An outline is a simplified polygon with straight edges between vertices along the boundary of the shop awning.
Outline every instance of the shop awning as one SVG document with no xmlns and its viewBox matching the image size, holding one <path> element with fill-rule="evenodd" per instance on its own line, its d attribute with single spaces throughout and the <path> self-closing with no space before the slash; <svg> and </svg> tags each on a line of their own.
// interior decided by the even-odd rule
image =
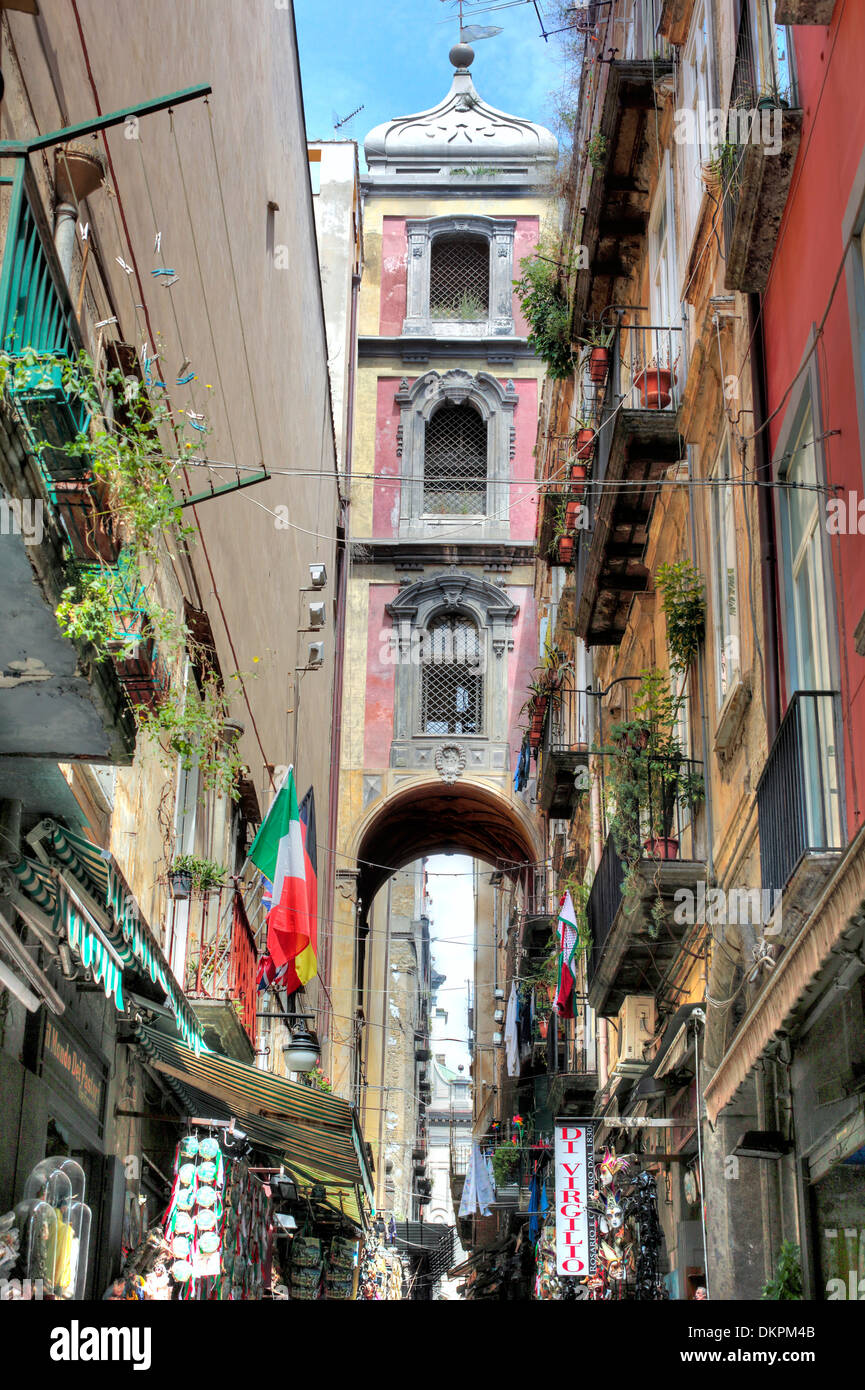
<svg viewBox="0 0 865 1390">
<path fill-rule="evenodd" d="M 829 880 L 812 912 L 785 950 L 764 988 L 741 1021 L 730 1045 L 705 1090 L 706 1109 L 710 1124 L 714 1125 L 721 1110 L 730 1102 L 778 1031 L 789 1031 L 803 1000 L 822 970 L 843 945 L 842 939 L 861 918 L 865 909 L 865 827 L 861 827 L 835 873 Z"/>
<path fill-rule="evenodd" d="M 103 972 L 100 981 L 122 1011 L 121 978 L 124 966 L 145 974 L 164 991 L 184 1042 L 197 1051 L 204 1046 L 201 1026 L 172 973 L 151 930 L 143 920 L 134 899 L 110 854 L 49 819 L 37 826 L 36 841 L 44 850 L 49 863 L 24 858 L 14 869 L 24 893 L 54 920 L 56 930 L 67 938 L 86 966 L 95 962 Z M 113 961 L 111 967 L 102 964 L 103 954 Z M 79 946 L 92 958 L 86 960 Z M 111 990 L 106 982 L 110 974 Z"/>
<path fill-rule="evenodd" d="M 363 1192 L 373 1202 L 373 1190 L 357 1120 L 350 1102 L 210 1051 L 198 1054 L 154 1027 L 138 1023 L 136 1039 L 148 1056 L 150 1065 L 176 1087 L 195 1115 L 224 1119 L 235 1118 L 254 1144 L 270 1152 L 304 1183 L 321 1183 L 328 1189 L 328 1202 L 360 1225 Z"/>
</svg>

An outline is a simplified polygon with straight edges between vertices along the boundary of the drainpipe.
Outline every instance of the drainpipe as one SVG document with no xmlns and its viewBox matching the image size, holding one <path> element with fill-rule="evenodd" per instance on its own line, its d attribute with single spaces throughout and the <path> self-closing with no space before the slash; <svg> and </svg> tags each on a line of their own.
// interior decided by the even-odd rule
<svg viewBox="0 0 865 1390">
<path fill-rule="evenodd" d="M 759 295 L 748 294 L 748 325 L 752 348 L 749 355 L 754 416 L 755 479 L 758 484 L 757 491 L 760 549 L 761 586 L 764 632 L 764 663 L 768 745 L 772 746 L 778 730 L 780 719 L 777 558 L 773 501 L 771 488 L 765 485 L 772 481 L 772 470 L 767 431 L 763 427 L 767 414 L 767 399 L 764 338 Z"/>
</svg>

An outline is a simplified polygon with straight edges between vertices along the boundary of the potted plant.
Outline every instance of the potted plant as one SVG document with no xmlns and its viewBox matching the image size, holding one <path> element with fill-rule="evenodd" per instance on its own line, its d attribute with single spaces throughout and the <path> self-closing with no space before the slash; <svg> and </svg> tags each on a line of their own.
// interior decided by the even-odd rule
<svg viewBox="0 0 865 1390">
<path fill-rule="evenodd" d="M 606 377 L 609 365 L 609 352 L 615 333 L 615 327 L 603 327 L 599 325 L 591 328 L 586 336 L 582 341 L 589 347 L 588 366 L 590 380 L 597 385 L 603 383 Z"/>
<path fill-rule="evenodd" d="M 497 1146 L 493 1151 L 492 1158 L 492 1166 L 496 1189 L 507 1186 L 514 1180 L 519 1171 L 521 1155 L 518 1146 L 505 1144 Z"/>
<path fill-rule="evenodd" d="M 175 857 L 169 871 L 169 880 L 173 898 L 188 898 L 191 891 L 207 894 L 223 886 L 226 873 L 225 867 L 216 862 L 187 854 Z"/>
<path fill-rule="evenodd" d="M 662 354 L 656 354 L 642 367 L 638 366 L 633 375 L 633 385 L 640 395 L 641 408 L 655 410 L 665 409 L 670 404 L 673 384 L 677 379 L 675 363 L 665 365 L 662 360 Z"/>
<path fill-rule="evenodd" d="M 576 445 L 576 456 L 578 460 L 586 460 L 591 459 L 595 446 L 596 432 L 590 420 L 581 418 L 576 421 L 573 437 Z"/>
<path fill-rule="evenodd" d="M 728 141 L 726 141 L 711 151 L 709 158 L 700 165 L 701 177 L 705 187 L 712 194 L 717 193 L 723 183 L 729 183 L 738 166 L 739 154 L 738 146 Z"/>
</svg>

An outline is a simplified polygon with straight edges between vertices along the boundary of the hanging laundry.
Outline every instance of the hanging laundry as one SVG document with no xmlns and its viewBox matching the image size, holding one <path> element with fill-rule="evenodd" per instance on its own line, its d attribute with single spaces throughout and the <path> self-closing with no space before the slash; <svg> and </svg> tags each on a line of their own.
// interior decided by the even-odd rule
<svg viewBox="0 0 865 1390">
<path fill-rule="evenodd" d="M 519 1075 L 519 1046 L 517 1028 L 517 1021 L 518 1003 L 516 985 L 512 983 L 506 1014 L 504 1036 L 504 1041 L 506 1056 L 508 1075 L 512 1077 Z"/>
</svg>

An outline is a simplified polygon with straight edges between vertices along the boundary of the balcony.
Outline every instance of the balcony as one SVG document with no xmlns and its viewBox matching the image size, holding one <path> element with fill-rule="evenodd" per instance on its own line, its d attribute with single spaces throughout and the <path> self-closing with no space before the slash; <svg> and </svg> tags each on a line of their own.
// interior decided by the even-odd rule
<svg viewBox="0 0 865 1390">
<path fill-rule="evenodd" d="M 240 898 L 226 901 L 224 889 L 217 894 L 201 898 L 197 931 L 191 927 L 186 966 L 187 994 L 205 1030 L 205 1039 L 211 1047 L 244 1062 L 252 1062 L 256 1037 L 256 979 L 258 955 L 253 934 Z"/>
<path fill-rule="evenodd" d="M 567 686 L 551 694 L 548 700 L 538 762 L 537 799 L 542 810 L 552 817 L 570 819 L 581 780 L 588 788 L 588 697 L 586 692 Z M 585 778 L 577 777 L 582 769 L 585 773 Z"/>
<path fill-rule="evenodd" d="M 540 477 L 537 541 L 538 558 L 552 564 L 562 563 L 556 541 L 565 525 L 572 533 L 577 523 L 577 510 L 583 498 L 587 476 L 591 474 L 595 446 L 594 433 L 598 425 L 590 416 L 592 403 L 581 402 L 581 413 L 591 429 L 585 431 L 585 441 L 572 435 L 547 437 Z"/>
<path fill-rule="evenodd" d="M 775 23 L 781 25 L 807 25 L 828 26 L 831 22 L 836 0 L 775 0 Z"/>
<path fill-rule="evenodd" d="M 681 331 L 673 328 L 620 323 L 612 343 L 610 371 L 603 392 L 595 465 L 583 499 L 588 510 L 588 529 L 580 532 L 576 563 L 576 633 L 589 645 L 618 645 L 624 635 L 633 595 L 648 589 L 649 573 L 644 560 L 658 480 L 680 459 L 678 408 L 681 397 Z"/>
<path fill-rule="evenodd" d="M 617 1014 L 626 995 L 659 992 L 691 923 L 675 920 L 676 891 L 684 888 L 696 893 L 696 885 L 706 877 L 705 857 L 695 825 L 693 805 L 676 801 L 669 836 L 662 842 L 646 839 L 646 847 L 636 864 L 634 892 L 626 899 L 623 895 L 624 868 L 612 835 L 608 835 L 589 896 L 586 912 L 592 940 L 587 963 L 587 997 L 589 1005 L 604 1017 Z M 683 759 L 683 773 L 698 775 L 703 769 L 699 763 Z M 664 916 L 660 925 L 652 916 L 659 901 Z M 653 820 L 651 806 L 641 816 L 649 826 Z"/>
<path fill-rule="evenodd" d="M 740 20 L 729 106 L 727 140 L 736 154 L 725 175 L 724 230 L 726 256 L 725 289 L 760 293 L 765 290 L 801 140 L 803 112 L 798 108 L 795 82 L 785 45 L 777 47 L 770 57 L 757 53 L 746 7 Z M 763 96 L 769 86 L 772 96 Z"/>
<path fill-rule="evenodd" d="M 653 42 L 645 56 L 610 62 L 596 133 L 605 141 L 604 167 L 594 173 L 589 191 L 581 238 L 588 251 L 588 267 L 577 272 L 573 320 L 578 323 L 584 315 L 597 318 L 609 304 L 624 299 L 628 283 L 643 254 L 649 214 L 650 191 L 657 176 L 658 159 L 656 110 L 662 102 L 656 91 L 657 85 L 674 74 L 673 63 L 668 58 L 654 59 L 651 53 L 662 44 Z"/>
<path fill-rule="evenodd" d="M 784 939 L 789 939 L 809 913 L 845 847 L 843 841 L 838 741 L 838 692 L 805 692 L 793 694 L 756 789 L 763 889 L 771 893 L 783 892 Z"/>
<path fill-rule="evenodd" d="M 70 546 L 75 554 L 73 512 L 83 480 L 89 477 L 86 460 L 71 459 L 62 449 L 88 421 L 79 404 L 66 398 L 57 368 L 45 366 L 46 357 L 74 358 L 81 346 L 78 326 L 28 161 L 20 160 L 14 178 L 0 178 L 0 213 L 7 228 L 0 281 L 0 341 L 14 372 L 5 389 L 9 405 L 0 409 L 0 483 L 13 508 L 26 509 L 39 523 L 28 536 L 24 527 L 4 527 L 0 540 L 0 607 L 6 618 L 8 668 L 1 674 L 0 761 L 30 759 L 129 763 L 134 749 L 135 725 L 111 663 L 97 662 L 60 633 L 54 613 L 67 580 L 64 551 Z M 117 553 L 113 541 L 94 520 L 91 559 L 112 560 Z M 27 810 L 47 811 L 38 779 L 22 777 L 22 795 Z M 33 445 L 44 440 L 50 446 L 38 456 Z"/>
<path fill-rule="evenodd" d="M 552 1068 L 548 1076 L 547 1105 L 552 1118 L 593 1113 L 593 1100 L 598 1087 L 597 1063 L 592 1018 L 583 1004 L 577 1004 L 574 1021 L 553 1019 L 550 1026 L 555 1032 L 549 1058 Z"/>
</svg>

